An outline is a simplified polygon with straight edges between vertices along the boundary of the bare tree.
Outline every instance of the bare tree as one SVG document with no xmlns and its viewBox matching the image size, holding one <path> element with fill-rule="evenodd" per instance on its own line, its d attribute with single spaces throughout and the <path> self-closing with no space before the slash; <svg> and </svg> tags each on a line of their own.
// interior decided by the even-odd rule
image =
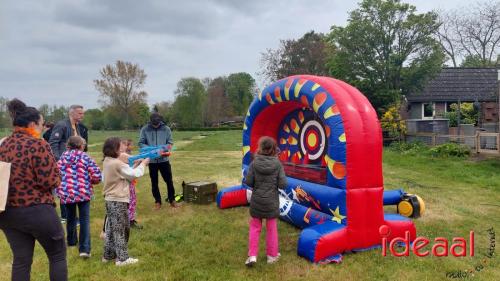
<svg viewBox="0 0 500 281">
<path fill-rule="evenodd" d="M 461 21 L 461 26 L 457 28 L 458 33 L 462 47 L 468 56 L 481 58 L 484 67 L 486 66 L 499 51 L 498 49 L 500 41 L 500 1 L 495 2 L 477 3 L 475 8 Z"/>
<path fill-rule="evenodd" d="M 107 65 L 100 71 L 101 79 L 94 80 L 94 84 L 96 88 L 100 93 L 102 98 L 101 102 L 106 106 L 111 107 L 121 112 L 125 115 L 126 125 L 128 129 L 130 112 L 139 104 L 144 104 L 147 96 L 146 92 L 141 90 L 145 83 L 145 80 L 147 76 L 144 72 L 137 64 L 133 64 L 129 62 L 124 62 L 119 60 L 113 65 Z"/>
<path fill-rule="evenodd" d="M 470 8 L 463 8 L 459 10 L 467 12 L 460 12 L 456 10 L 440 13 L 440 28 L 436 35 L 446 53 L 452 61 L 454 66 L 457 66 L 457 58 L 479 61 L 480 66 L 489 66 L 495 63 L 500 52 L 500 1 L 491 1 L 487 2 L 478 2 Z"/>
<path fill-rule="evenodd" d="M 458 45 L 459 41 L 456 35 L 456 26 L 458 26 L 457 20 L 457 16 L 456 12 L 452 12 L 440 11 L 439 14 L 438 19 L 440 26 L 436 33 L 436 36 L 441 46 L 449 58 L 452 62 L 454 67 L 457 67 L 457 59 L 460 54 L 459 53 Z"/>
</svg>

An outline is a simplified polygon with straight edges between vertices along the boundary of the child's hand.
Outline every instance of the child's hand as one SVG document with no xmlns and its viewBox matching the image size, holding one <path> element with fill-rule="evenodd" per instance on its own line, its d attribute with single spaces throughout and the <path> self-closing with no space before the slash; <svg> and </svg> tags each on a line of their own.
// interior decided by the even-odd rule
<svg viewBox="0 0 500 281">
<path fill-rule="evenodd" d="M 142 163 L 143 159 L 139 159 L 135 160 L 133 164 L 133 168 L 136 168 L 137 167 Z"/>
<path fill-rule="evenodd" d="M 125 153 L 121 153 L 118 158 L 121 161 L 127 164 L 128 164 L 128 159 L 130 155 L 129 155 Z"/>
<path fill-rule="evenodd" d="M 148 158 L 144 158 L 146 159 L 142 160 L 141 164 L 144 164 L 146 166 L 150 163 L 150 159 Z"/>
</svg>

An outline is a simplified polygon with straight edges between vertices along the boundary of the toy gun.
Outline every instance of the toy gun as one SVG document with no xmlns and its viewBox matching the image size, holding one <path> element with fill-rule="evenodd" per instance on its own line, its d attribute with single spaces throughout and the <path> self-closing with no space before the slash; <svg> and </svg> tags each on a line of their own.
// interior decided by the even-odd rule
<svg viewBox="0 0 500 281">
<path fill-rule="evenodd" d="M 170 156 L 171 152 L 170 153 L 172 146 L 170 143 L 169 145 L 151 146 L 144 147 L 140 149 L 140 153 L 137 155 L 131 156 L 128 158 L 129 166 L 133 167 L 134 163 L 136 160 L 148 158 L 152 160 L 167 156 Z"/>
</svg>

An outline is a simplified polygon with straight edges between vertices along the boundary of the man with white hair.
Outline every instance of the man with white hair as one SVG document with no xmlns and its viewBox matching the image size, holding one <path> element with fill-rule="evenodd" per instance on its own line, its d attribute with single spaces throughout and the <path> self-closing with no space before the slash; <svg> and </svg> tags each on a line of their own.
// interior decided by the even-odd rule
<svg viewBox="0 0 500 281">
<path fill-rule="evenodd" d="M 49 143 L 56 160 L 58 160 L 67 148 L 67 143 L 68 139 L 72 136 L 79 136 L 85 139 L 85 143 L 86 143 L 84 151 L 87 151 L 88 135 L 88 130 L 81 122 L 84 117 L 84 110 L 83 106 L 79 105 L 71 105 L 68 114 L 68 118 L 60 121 L 56 123 L 52 130 L 51 135 L 49 139 Z M 61 204 L 60 206 L 61 210 L 61 219 L 62 223 L 66 223 L 67 214 L 65 206 Z"/>
</svg>

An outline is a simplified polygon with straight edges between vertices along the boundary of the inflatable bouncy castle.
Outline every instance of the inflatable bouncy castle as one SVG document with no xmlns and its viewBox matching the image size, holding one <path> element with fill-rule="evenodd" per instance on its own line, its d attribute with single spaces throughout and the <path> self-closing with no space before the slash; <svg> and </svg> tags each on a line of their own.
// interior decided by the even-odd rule
<svg viewBox="0 0 500 281">
<path fill-rule="evenodd" d="M 384 214 L 383 205 L 396 204 L 407 217 L 417 217 L 424 209 L 423 201 L 400 190 L 391 191 L 384 194 L 382 170 L 382 137 L 381 128 L 375 111 L 367 99 L 357 89 L 342 81 L 327 77 L 300 75 L 283 79 L 272 84 L 263 90 L 249 107 L 243 129 L 243 149 L 242 172 L 244 178 L 260 137 L 269 136 L 277 140 L 281 152 L 279 156 L 288 178 L 288 185 L 280 194 L 280 218 L 302 229 L 298 243 L 298 254 L 315 263 L 341 262 L 343 252 L 360 251 L 380 246 L 383 237 L 390 241 L 397 237 L 404 237 L 409 232 L 411 242 L 416 237 L 416 231 L 413 222 L 406 217 L 395 214 Z M 243 184 L 221 190 L 217 195 L 219 209 L 247 205 L 252 191 Z"/>
</svg>

